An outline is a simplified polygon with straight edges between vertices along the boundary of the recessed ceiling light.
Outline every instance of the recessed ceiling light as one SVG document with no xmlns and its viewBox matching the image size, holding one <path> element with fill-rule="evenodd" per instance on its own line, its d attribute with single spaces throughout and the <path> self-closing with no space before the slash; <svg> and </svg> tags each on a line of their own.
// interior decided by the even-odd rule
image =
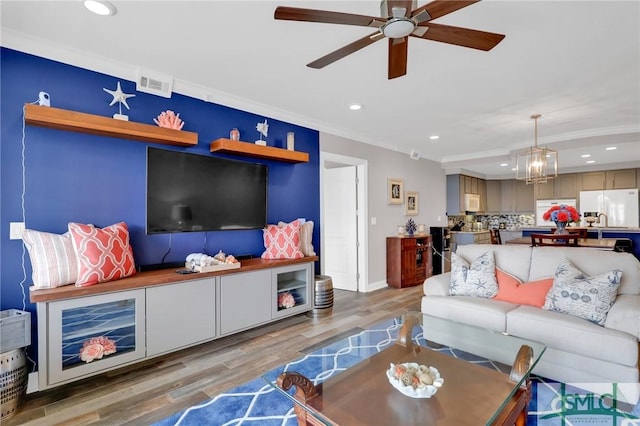
<svg viewBox="0 0 640 426">
<path fill-rule="evenodd" d="M 84 5 L 87 9 L 96 14 L 103 16 L 111 16 L 116 14 L 116 10 L 115 6 L 108 1 L 102 0 L 85 0 Z"/>
<path fill-rule="evenodd" d="M 437 135 L 433 135 L 429 137 L 429 139 L 434 140 L 440 139 L 439 138 L 439 136 Z"/>
<path fill-rule="evenodd" d="M 350 110 L 354 110 L 354 111 L 362 109 L 362 105 L 358 104 L 351 104 L 349 107 Z"/>
<path fill-rule="evenodd" d="M 581 157 L 584 158 L 588 158 L 592 156 L 589 154 L 582 154 Z"/>
<path fill-rule="evenodd" d="M 591 164 L 595 163 L 595 160 L 590 160 L 586 161 L 587 164 Z"/>
<path fill-rule="evenodd" d="M 501 163 L 500 165 L 501 167 L 505 167 L 508 166 L 508 163 Z"/>
<path fill-rule="evenodd" d="M 517 169 L 515 167 L 510 170 L 515 171 L 517 170 Z"/>
<path fill-rule="evenodd" d="M 607 151 L 615 150 L 618 148 L 614 146 L 611 146 L 606 148 Z"/>
</svg>

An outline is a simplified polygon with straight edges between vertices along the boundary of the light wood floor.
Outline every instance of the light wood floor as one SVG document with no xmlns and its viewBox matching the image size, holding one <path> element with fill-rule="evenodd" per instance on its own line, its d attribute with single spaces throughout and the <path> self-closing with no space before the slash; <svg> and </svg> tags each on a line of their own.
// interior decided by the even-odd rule
<svg viewBox="0 0 640 426">
<path fill-rule="evenodd" d="M 299 357 L 312 346 L 358 327 L 364 327 L 411 310 L 419 310 L 422 286 L 403 289 L 384 289 L 369 293 L 357 293 L 335 290 L 333 312 L 331 316 L 316 319 L 301 315 L 184 350 L 148 361 L 45 391 L 28 394 L 18 414 L 1 422 L 3 426 L 18 425 L 124 425 L 148 425 L 188 407 L 209 399 L 221 392 L 258 377 L 262 373 Z"/>
</svg>

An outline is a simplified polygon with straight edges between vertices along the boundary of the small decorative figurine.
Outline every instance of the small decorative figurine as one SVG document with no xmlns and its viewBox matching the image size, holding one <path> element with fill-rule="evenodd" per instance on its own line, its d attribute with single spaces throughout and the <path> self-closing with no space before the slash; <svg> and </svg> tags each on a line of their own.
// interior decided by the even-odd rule
<svg viewBox="0 0 640 426">
<path fill-rule="evenodd" d="M 111 90 L 103 88 L 104 91 L 112 95 L 113 99 L 109 105 L 109 106 L 113 106 L 114 104 L 119 103 L 119 112 L 113 115 L 113 118 L 125 121 L 128 121 L 128 116 L 122 114 L 122 103 L 128 109 L 130 109 L 127 103 L 127 99 L 136 96 L 133 94 L 126 94 L 122 91 L 121 86 L 118 80 L 116 90 Z"/>
<path fill-rule="evenodd" d="M 168 128 L 177 130 L 181 130 L 184 124 L 184 123 L 179 117 L 179 113 L 177 114 L 170 110 L 168 110 L 161 113 L 156 120 L 154 117 L 153 121 L 159 126 L 164 128 Z"/>
<path fill-rule="evenodd" d="M 259 123 L 255 126 L 260 135 L 260 139 L 256 141 L 255 140 L 255 144 L 266 146 L 266 141 L 262 140 L 263 135 L 266 139 L 268 132 L 268 126 L 266 118 L 263 123 Z"/>
<path fill-rule="evenodd" d="M 295 136 L 294 132 L 288 132 L 287 135 L 287 149 L 291 151 L 294 151 L 295 149 Z"/>
<path fill-rule="evenodd" d="M 417 228 L 415 222 L 410 218 L 407 222 L 405 226 L 407 233 L 409 236 L 413 236 Z"/>
<path fill-rule="evenodd" d="M 230 139 L 234 141 L 239 141 L 240 137 L 240 133 L 238 129 L 237 128 L 233 128 L 230 132 Z"/>
</svg>

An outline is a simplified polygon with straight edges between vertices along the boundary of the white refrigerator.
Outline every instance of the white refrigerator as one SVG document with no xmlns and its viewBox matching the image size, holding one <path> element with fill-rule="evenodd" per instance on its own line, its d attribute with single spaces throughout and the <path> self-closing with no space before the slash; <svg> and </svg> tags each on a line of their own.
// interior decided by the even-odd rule
<svg viewBox="0 0 640 426">
<path fill-rule="evenodd" d="M 635 189 L 603 190 L 591 191 L 580 191 L 579 206 L 580 212 L 584 217 L 584 212 L 596 212 L 606 214 L 608 219 L 608 226 L 619 227 L 636 227 L 640 226 L 639 211 L 639 193 L 637 188 Z M 581 223 L 582 227 L 588 225 L 583 216 Z M 604 218 L 601 218 L 599 226 L 605 226 Z"/>
</svg>

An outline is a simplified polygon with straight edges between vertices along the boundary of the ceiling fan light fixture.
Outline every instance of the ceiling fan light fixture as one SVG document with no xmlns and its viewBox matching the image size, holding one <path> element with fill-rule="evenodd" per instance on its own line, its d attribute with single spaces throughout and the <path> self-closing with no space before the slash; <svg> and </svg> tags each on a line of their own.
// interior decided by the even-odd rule
<svg viewBox="0 0 640 426">
<path fill-rule="evenodd" d="M 397 38 L 403 38 L 409 35 L 413 32 L 415 28 L 415 24 L 412 20 L 407 18 L 402 17 L 400 18 L 392 18 L 387 21 L 379 30 L 384 34 L 385 37 L 394 39 Z"/>
<path fill-rule="evenodd" d="M 114 5 L 109 2 L 104 0 L 85 0 L 83 3 L 84 7 L 93 13 L 102 16 L 111 16 L 115 15 L 117 11 Z"/>
<path fill-rule="evenodd" d="M 523 180 L 528 184 L 547 183 L 549 179 L 557 178 L 558 162 L 558 156 L 557 151 L 544 147 L 540 148 L 537 143 L 538 139 L 538 131 L 537 120 L 542 116 L 539 114 L 535 114 L 530 117 L 535 120 L 535 133 L 534 146 L 527 150 L 516 153 L 516 180 Z"/>
</svg>

